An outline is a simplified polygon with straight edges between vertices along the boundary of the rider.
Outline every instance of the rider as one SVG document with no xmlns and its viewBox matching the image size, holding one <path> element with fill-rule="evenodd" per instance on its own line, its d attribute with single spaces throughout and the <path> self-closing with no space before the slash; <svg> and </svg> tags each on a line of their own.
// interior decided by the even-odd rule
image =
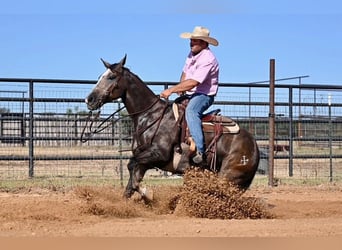
<svg viewBox="0 0 342 250">
<path fill-rule="evenodd" d="M 216 39 L 209 36 L 210 33 L 208 29 L 204 27 L 196 26 L 192 33 L 187 32 L 180 35 L 181 38 L 190 39 L 190 46 L 191 50 L 186 59 L 181 76 L 180 83 L 165 90 L 160 95 L 161 97 L 168 98 L 172 93 L 176 93 L 180 94 L 186 91 L 186 94 L 190 99 L 186 109 L 185 115 L 190 133 L 195 142 L 196 147 L 196 151 L 193 158 L 193 162 L 197 164 L 203 164 L 205 161 L 205 143 L 202 128 L 201 119 L 203 112 L 209 108 L 213 103 L 218 90 L 219 66 L 217 59 L 210 49 L 209 44 L 216 46 L 218 45 L 218 41 Z"/>
</svg>

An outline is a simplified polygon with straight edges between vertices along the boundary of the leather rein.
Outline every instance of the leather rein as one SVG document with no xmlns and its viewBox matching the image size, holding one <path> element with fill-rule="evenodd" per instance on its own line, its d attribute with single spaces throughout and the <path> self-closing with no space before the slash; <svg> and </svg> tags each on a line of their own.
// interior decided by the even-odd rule
<svg viewBox="0 0 342 250">
<path fill-rule="evenodd" d="M 133 131 L 133 136 L 132 151 L 135 152 L 142 149 L 145 146 L 151 145 L 160 125 L 168 106 L 168 104 L 166 103 L 160 116 L 145 127 L 138 129 L 134 132 Z M 89 111 L 87 118 L 86 123 L 82 131 L 80 140 L 83 144 L 88 141 L 90 137 L 101 132 L 105 129 L 111 125 L 103 126 L 104 124 L 118 113 L 126 107 L 122 107 L 114 112 L 104 120 L 94 129 L 92 128 L 94 123 L 99 120 L 100 110 L 94 117 L 92 111 Z M 138 145 L 135 149 L 133 143 L 139 141 L 136 139 L 155 124 L 157 124 L 157 127 L 154 132 L 152 136 L 149 140 L 147 144 L 142 145 Z M 126 117 L 130 117 L 144 113 L 151 109 L 160 99 L 160 95 L 157 95 L 155 101 L 153 102 L 147 107 L 142 110 L 128 114 L 129 115 L 122 116 L 114 120 L 112 124 L 114 124 L 119 121 Z M 119 77 L 113 84 L 109 90 L 106 91 L 110 93 L 116 86 L 117 86 L 123 75 L 120 75 Z M 88 126 L 89 122 L 89 131 L 87 134 L 85 131 Z"/>
<path fill-rule="evenodd" d="M 92 136 L 101 132 L 110 126 L 127 117 L 131 117 L 135 115 L 142 114 L 146 112 L 152 108 L 159 100 L 159 95 L 157 99 L 150 105 L 142 110 L 128 114 L 128 115 L 121 116 L 113 121 L 114 122 L 109 124 L 105 126 L 103 125 L 118 113 L 126 107 L 122 107 L 115 111 L 105 119 L 98 125 L 93 129 L 94 122 L 99 121 L 101 110 L 94 115 L 93 116 L 93 111 L 89 111 L 86 121 L 86 123 L 83 129 L 81 134 L 80 141 L 83 143 L 87 142 Z M 161 115 L 147 126 L 139 129 L 133 133 L 133 139 L 137 138 L 155 124 L 157 123 L 157 127 L 153 135 L 150 139 L 148 145 L 152 144 L 152 142 L 159 128 L 162 119 L 168 106 L 167 104 L 166 104 Z M 134 142 L 132 145 L 132 151 L 140 149 L 144 145 L 138 145 L 134 150 L 133 147 Z M 86 132 L 87 127 L 89 128 L 89 132 Z"/>
</svg>

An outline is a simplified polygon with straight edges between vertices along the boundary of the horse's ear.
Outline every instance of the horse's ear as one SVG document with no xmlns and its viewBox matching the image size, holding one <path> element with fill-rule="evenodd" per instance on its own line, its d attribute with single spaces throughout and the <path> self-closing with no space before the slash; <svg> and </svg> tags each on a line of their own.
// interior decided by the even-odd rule
<svg viewBox="0 0 342 250">
<path fill-rule="evenodd" d="M 118 63 L 123 67 L 125 64 L 127 55 L 126 53 L 123 59 L 122 57 L 122 60 Z"/>
<path fill-rule="evenodd" d="M 101 58 L 101 60 L 106 68 L 110 68 L 111 66 L 112 65 Z"/>
</svg>

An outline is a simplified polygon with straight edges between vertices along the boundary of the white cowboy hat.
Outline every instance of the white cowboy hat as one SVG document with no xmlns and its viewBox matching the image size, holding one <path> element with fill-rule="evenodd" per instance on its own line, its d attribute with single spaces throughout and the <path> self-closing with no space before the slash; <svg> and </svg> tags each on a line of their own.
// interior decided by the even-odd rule
<svg viewBox="0 0 342 250">
<path fill-rule="evenodd" d="M 216 46 L 219 44 L 217 40 L 216 39 L 209 36 L 210 32 L 207 28 L 199 26 L 196 26 L 193 31 L 192 33 L 188 32 L 183 33 L 179 36 L 182 38 L 189 39 L 199 39 L 208 42 L 208 43 L 213 45 Z"/>
</svg>

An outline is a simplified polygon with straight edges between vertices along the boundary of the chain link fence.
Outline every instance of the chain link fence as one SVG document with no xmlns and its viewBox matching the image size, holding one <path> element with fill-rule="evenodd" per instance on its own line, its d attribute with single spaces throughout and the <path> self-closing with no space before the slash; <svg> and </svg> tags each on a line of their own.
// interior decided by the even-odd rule
<svg viewBox="0 0 342 250">
<path fill-rule="evenodd" d="M 124 109 L 107 119 L 114 111 L 122 108 L 123 104 L 119 102 L 107 103 L 101 110 L 99 121 L 93 127 L 103 122 L 103 131 L 91 137 L 84 143 L 80 141 L 83 130 L 87 123 L 88 112 L 84 100 L 96 81 L 39 79 L 0 79 L 0 180 L 25 179 L 29 177 L 42 178 L 48 177 L 55 178 L 82 178 L 86 177 L 128 179 L 126 165 L 130 154 L 132 125 Z M 342 181 L 342 87 L 336 85 L 301 84 L 301 77 L 278 80 L 275 89 L 275 140 L 273 144 L 275 154 L 274 175 L 277 180 L 296 179 L 304 181 L 329 182 Z M 256 138 L 260 148 L 261 160 L 259 166 L 258 175 L 268 174 L 269 130 L 268 118 L 269 112 L 269 85 L 266 81 L 255 83 L 229 83 L 221 84 L 213 109 L 220 108 L 222 114 L 230 117 L 238 122 L 240 126 L 247 128 Z M 147 83 L 156 94 L 173 83 L 157 82 Z M 150 170 L 145 177 L 164 175 L 168 174 L 157 170 Z"/>
</svg>

